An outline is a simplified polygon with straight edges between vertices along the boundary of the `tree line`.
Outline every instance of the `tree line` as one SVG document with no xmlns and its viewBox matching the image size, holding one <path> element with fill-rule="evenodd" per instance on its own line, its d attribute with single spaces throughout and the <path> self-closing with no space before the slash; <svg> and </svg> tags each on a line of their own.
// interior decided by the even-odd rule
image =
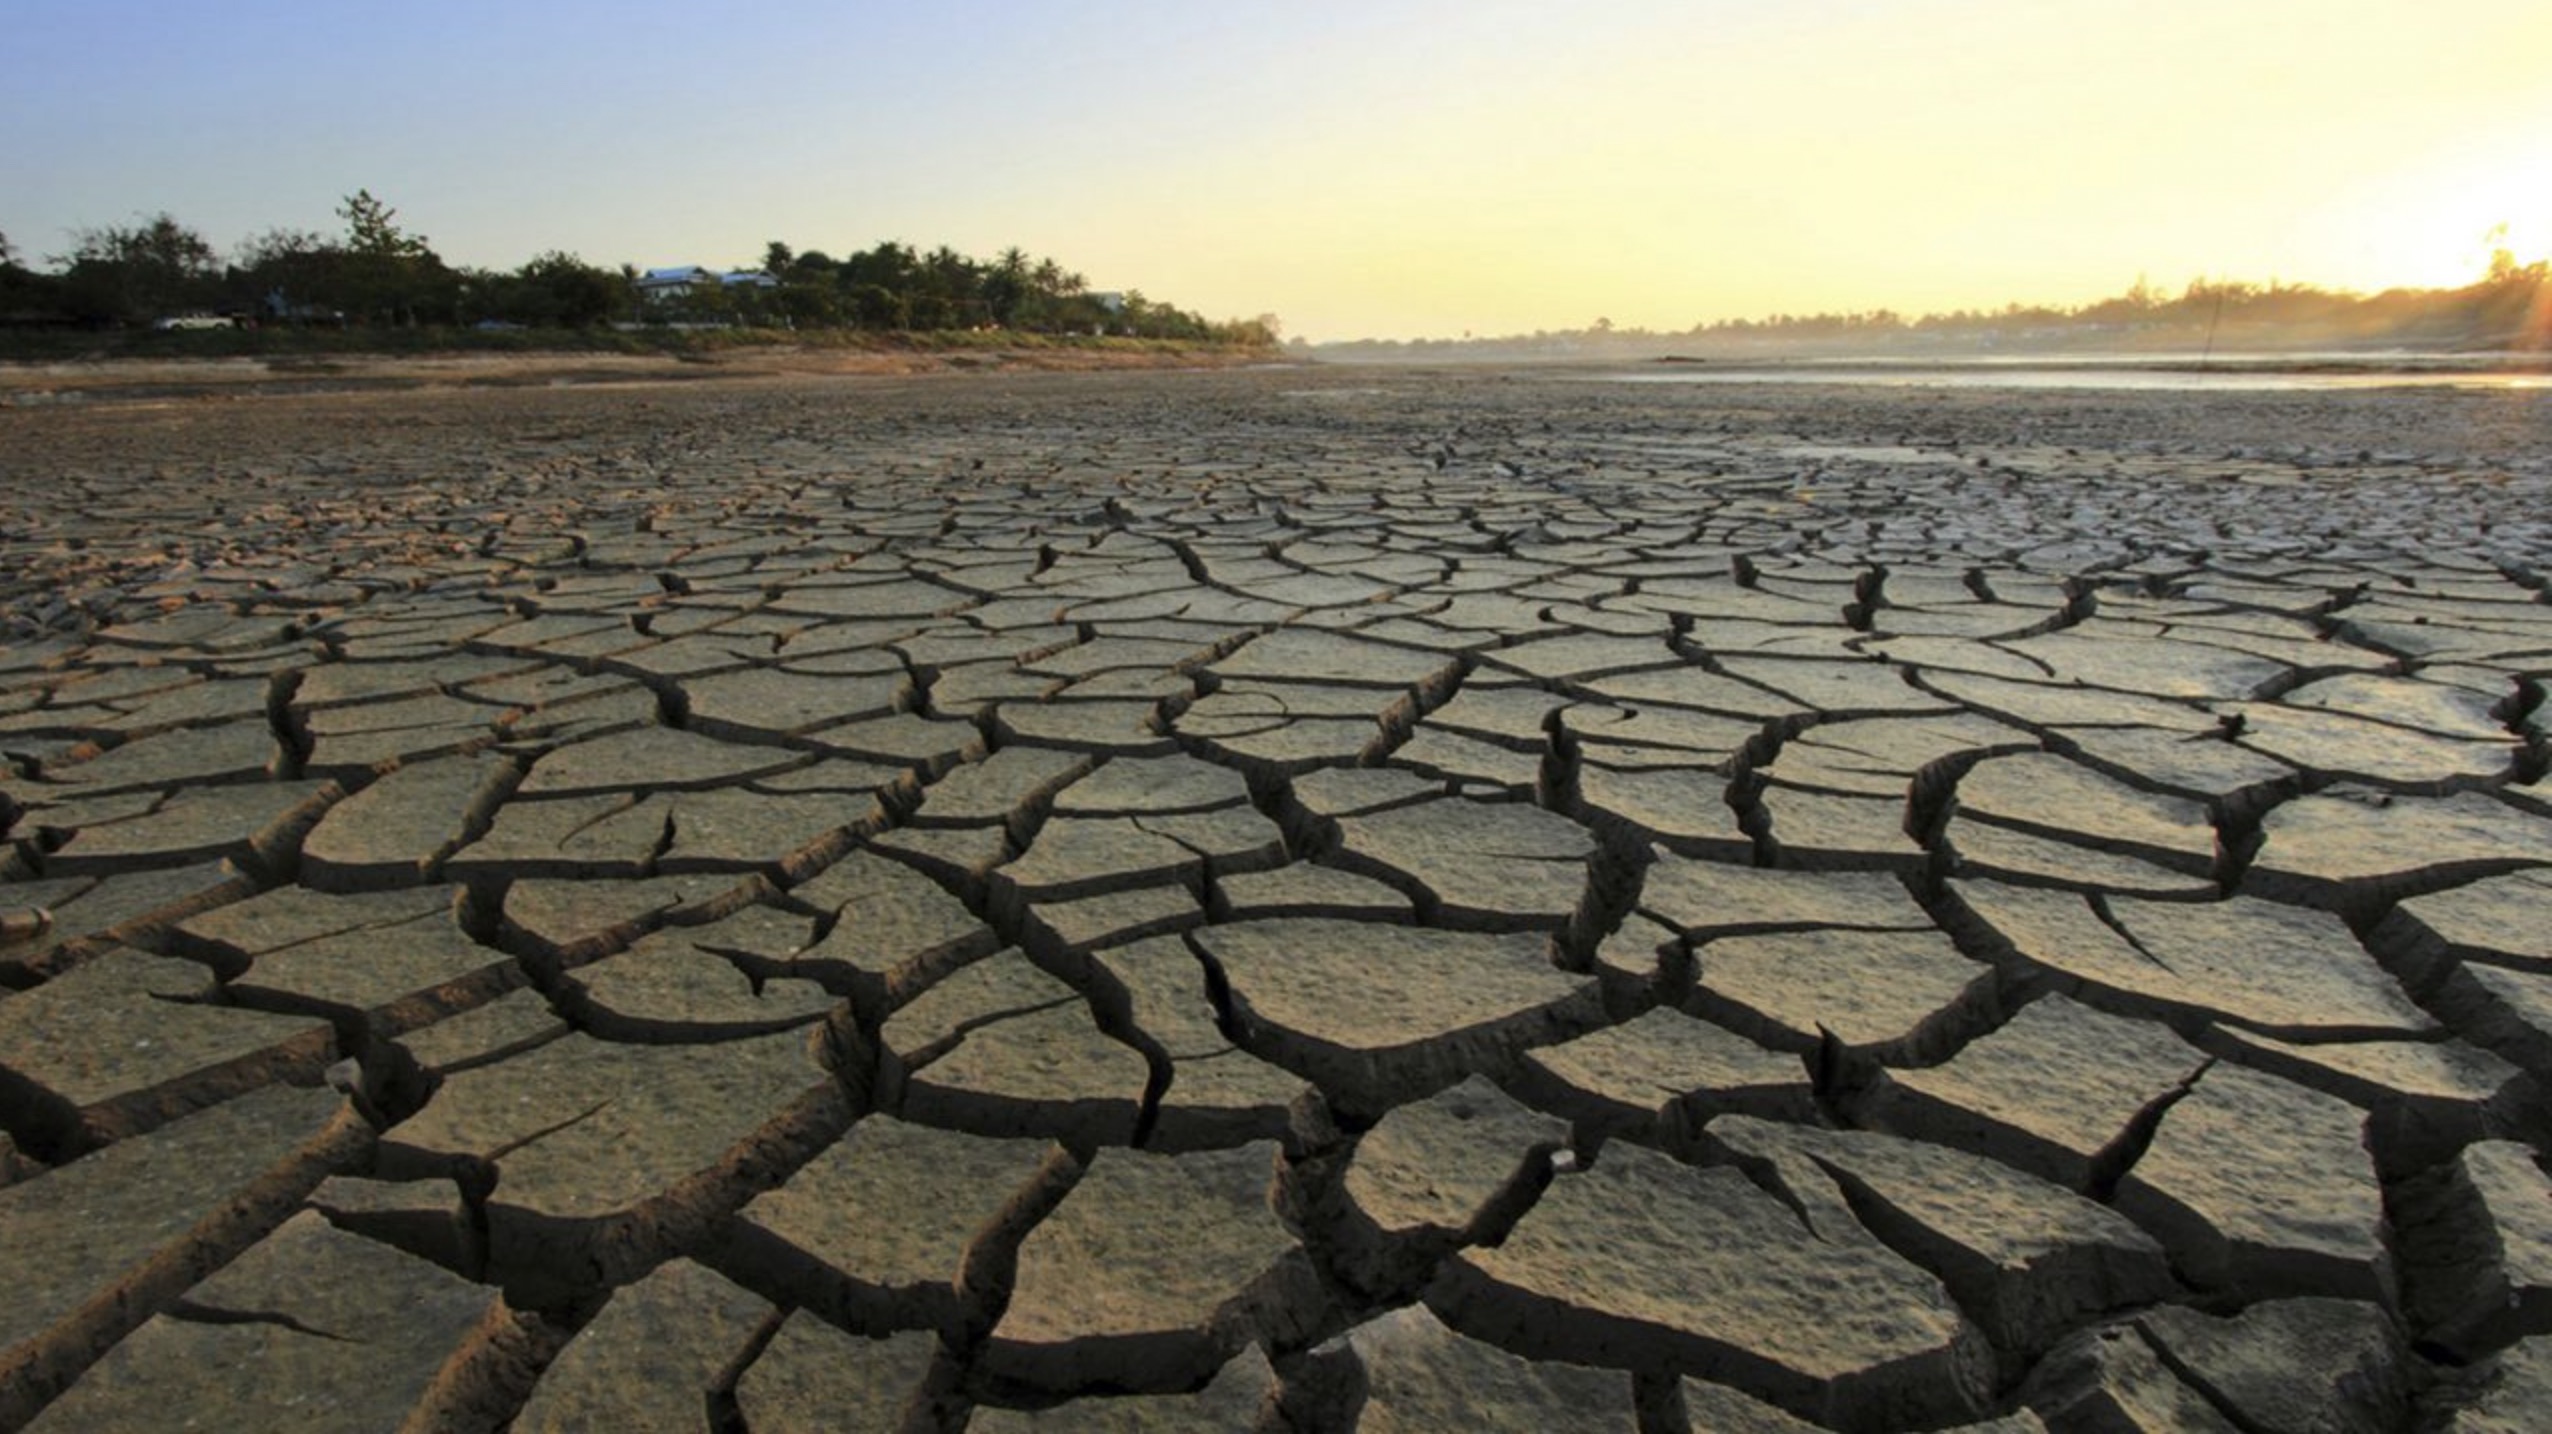
<svg viewBox="0 0 2552 1434">
<path fill-rule="evenodd" d="M 2210 329 L 2284 330 L 2407 343 L 2429 342 L 2523 349 L 2544 347 L 2552 337 L 2552 261 L 2518 262 L 2512 250 L 2496 249 L 2483 276 L 2470 285 L 2446 289 L 2397 288 L 2368 294 L 2307 284 L 2195 278 L 2175 295 L 2158 290 L 2142 277 L 2119 295 L 2072 307 L 2012 303 L 1999 310 L 1965 309 L 1910 318 L 1885 310 L 1701 323 L 1688 331 L 1695 336 L 1860 336 L 1936 334 L 2175 331 Z"/>
<path fill-rule="evenodd" d="M 1272 345 L 1278 330 L 1272 315 L 1216 323 L 1138 292 L 1094 293 L 1080 274 L 1012 246 L 990 261 L 891 241 L 838 258 L 773 240 L 757 268 L 646 294 L 636 267 L 605 268 L 563 251 L 545 251 L 510 271 L 451 265 L 369 190 L 358 190 L 337 208 L 341 232 L 270 228 L 222 254 L 199 232 L 166 213 L 75 231 L 69 250 L 33 268 L 0 233 L 0 327 L 131 328 L 197 316 L 255 325 L 354 327 L 462 326 L 582 329 L 611 324 L 720 326 L 925 332 L 976 329 Z"/>
<path fill-rule="evenodd" d="M 1323 356 L 1342 358 L 1411 358 L 1646 357 L 1795 352 L 1802 354 L 2140 350 L 2196 349 L 2219 335 L 2225 345 L 2282 349 L 2396 347 L 2436 350 L 2534 353 L 2552 350 L 2552 260 L 2523 263 L 2501 246 L 2474 283 L 2452 288 L 2395 288 L 2371 294 L 2304 284 L 2196 278 L 2172 294 L 2140 278 L 2121 294 L 2074 306 L 2021 304 L 1911 316 L 1886 308 L 1703 321 L 1681 330 L 1619 326 L 1602 317 L 1582 328 L 1464 340 L 1364 340 L 1315 346 Z"/>
</svg>

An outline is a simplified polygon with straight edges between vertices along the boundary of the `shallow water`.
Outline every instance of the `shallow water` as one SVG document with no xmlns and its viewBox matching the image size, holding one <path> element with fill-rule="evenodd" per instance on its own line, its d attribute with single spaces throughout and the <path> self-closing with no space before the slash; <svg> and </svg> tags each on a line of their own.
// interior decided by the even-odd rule
<svg viewBox="0 0 2552 1434">
<path fill-rule="evenodd" d="M 2537 369 L 2461 368 L 2439 369 L 2259 367 L 2239 362 L 2211 369 L 2188 361 L 2111 363 L 2009 360 L 1906 364 L 1869 362 L 1739 366 L 1681 365 L 1656 370 L 1599 372 L 1583 376 L 1588 381 L 1652 384 L 1830 384 L 1906 388 L 2225 392 L 2327 392 L 2409 387 L 2531 391 L 2552 389 L 2552 373 Z"/>
</svg>

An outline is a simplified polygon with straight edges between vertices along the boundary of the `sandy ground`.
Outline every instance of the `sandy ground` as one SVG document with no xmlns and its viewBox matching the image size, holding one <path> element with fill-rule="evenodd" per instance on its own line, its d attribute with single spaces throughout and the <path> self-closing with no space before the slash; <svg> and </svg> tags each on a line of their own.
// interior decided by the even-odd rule
<svg viewBox="0 0 2552 1434">
<path fill-rule="evenodd" d="M 2521 392 L 2047 393 L 1616 384 L 1551 370 L 847 374 L 466 360 L 298 376 L 247 367 L 10 380 L 0 460 L 0 1429 L 308 1428 L 1627 1429 L 2527 1428 L 2552 1424 L 2551 947 L 2552 397 Z"/>
<path fill-rule="evenodd" d="M 33 406 L 63 402 L 295 396 L 346 392 L 649 384 L 760 380 L 794 376 L 878 376 L 951 372 L 1040 372 L 1219 367 L 1249 362 L 1238 355 L 1059 349 L 912 350 L 771 346 L 677 356 L 556 353 L 425 356 L 371 355 L 29 361 L 0 363 L 0 406 Z"/>
</svg>

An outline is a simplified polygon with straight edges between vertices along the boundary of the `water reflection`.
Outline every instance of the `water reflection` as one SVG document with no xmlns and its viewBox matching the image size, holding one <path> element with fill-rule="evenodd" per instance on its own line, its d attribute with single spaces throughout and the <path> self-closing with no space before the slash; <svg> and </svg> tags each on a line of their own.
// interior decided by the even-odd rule
<svg viewBox="0 0 2552 1434">
<path fill-rule="evenodd" d="M 1812 361 L 1775 365 L 1679 363 L 1644 369 L 1596 372 L 1578 376 L 1590 381 L 1654 384 L 1810 384 L 1981 389 L 2188 391 L 2340 391 L 2411 387 L 2528 391 L 2552 389 L 2552 372 L 2539 367 L 2394 366 L 2361 362 L 2324 365 L 2311 360 L 2204 364 L 2180 361 L 2105 362 L 1987 359 L 1959 362 Z"/>
</svg>

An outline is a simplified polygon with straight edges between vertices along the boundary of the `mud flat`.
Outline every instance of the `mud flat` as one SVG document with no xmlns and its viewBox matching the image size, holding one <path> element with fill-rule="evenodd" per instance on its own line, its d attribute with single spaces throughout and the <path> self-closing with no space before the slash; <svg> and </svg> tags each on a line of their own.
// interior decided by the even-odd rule
<svg viewBox="0 0 2552 1434">
<path fill-rule="evenodd" d="M 1153 375 L 831 376 L 320 393 L 201 386 L 0 408 L 0 1271 L 0 1429 L 785 1429 L 2484 1430 L 2552 1425 L 2552 798 L 2551 397 L 2527 392 L 2048 393 L 1603 385 L 1531 372 L 1290 369 Z"/>
</svg>

